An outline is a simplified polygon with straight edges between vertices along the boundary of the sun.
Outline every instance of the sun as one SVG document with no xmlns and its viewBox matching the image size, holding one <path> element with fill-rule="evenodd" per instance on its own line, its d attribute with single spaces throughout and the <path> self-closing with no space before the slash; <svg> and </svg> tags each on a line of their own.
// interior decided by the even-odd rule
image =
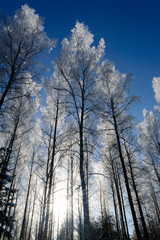
<svg viewBox="0 0 160 240">
<path fill-rule="evenodd" d="M 55 197 L 54 204 L 54 211 L 55 217 L 60 225 L 61 224 L 64 222 L 65 215 L 66 217 L 67 207 L 67 200 L 65 195 L 59 194 Z"/>
</svg>

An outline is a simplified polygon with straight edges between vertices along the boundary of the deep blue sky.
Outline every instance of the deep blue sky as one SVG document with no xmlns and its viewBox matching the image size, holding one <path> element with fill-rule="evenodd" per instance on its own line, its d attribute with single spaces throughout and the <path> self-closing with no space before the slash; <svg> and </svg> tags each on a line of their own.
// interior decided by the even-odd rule
<svg viewBox="0 0 160 240">
<path fill-rule="evenodd" d="M 50 38 L 55 38 L 59 40 L 57 47 L 54 51 L 53 55 L 58 53 L 60 50 L 60 44 L 63 38 L 70 35 L 70 30 L 74 27 L 76 20 L 83 22 L 88 25 L 90 30 L 95 36 L 95 44 L 97 44 L 100 38 L 103 37 L 106 43 L 106 57 L 115 63 L 117 69 L 124 73 L 133 73 L 135 76 L 131 92 L 141 97 L 141 103 L 134 108 L 134 115 L 136 110 L 137 112 L 136 117 L 140 120 L 142 120 L 142 112 L 143 108 L 150 110 L 156 103 L 154 99 L 154 94 L 152 88 L 152 78 L 155 76 L 160 76 L 160 4 L 160 0 L 131 0 L 73 0 L 25 0 L 2 0 L 0 7 L 0 12 L 5 12 L 9 15 L 13 15 L 16 9 L 20 8 L 25 3 L 36 10 L 39 15 L 45 18 L 45 28 Z"/>
</svg>

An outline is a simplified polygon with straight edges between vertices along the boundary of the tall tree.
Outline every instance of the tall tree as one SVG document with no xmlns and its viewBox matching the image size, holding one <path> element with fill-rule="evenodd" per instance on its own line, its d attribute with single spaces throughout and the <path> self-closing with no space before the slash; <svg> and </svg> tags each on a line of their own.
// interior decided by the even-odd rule
<svg viewBox="0 0 160 240">
<path fill-rule="evenodd" d="M 31 166 L 30 170 L 29 179 L 26 198 L 25 204 L 23 217 L 22 221 L 22 225 L 20 235 L 20 240 L 22 240 L 26 238 L 26 222 L 27 214 L 27 210 L 29 203 L 29 198 L 31 186 L 32 178 L 33 174 L 33 170 L 35 158 L 35 149 L 33 149 L 33 152 L 31 158 Z"/>
<path fill-rule="evenodd" d="M 54 194 L 56 182 L 55 178 L 57 169 L 59 166 L 60 161 L 64 153 L 63 145 L 64 135 L 64 124 L 63 120 L 64 120 L 65 113 L 62 102 L 62 96 L 60 96 L 59 90 L 54 89 L 54 87 L 56 80 L 55 78 L 52 78 L 50 82 L 45 81 L 43 85 L 47 95 L 47 106 L 41 107 L 42 117 L 42 137 L 44 144 L 44 149 L 46 149 L 45 153 L 43 157 L 43 161 L 41 161 L 40 166 L 43 166 L 45 169 L 45 178 L 42 170 L 41 174 L 44 181 L 44 189 L 42 217 L 41 229 L 41 233 L 43 237 L 49 239 L 49 224 L 50 226 L 50 232 L 54 232 L 54 224 L 50 224 L 53 220 L 52 215 L 53 215 L 52 211 L 54 208 Z M 45 159 L 46 163 L 43 163 Z"/>
<path fill-rule="evenodd" d="M 35 71 L 37 63 L 38 63 L 37 56 L 42 52 L 53 45 L 53 43 L 47 36 L 44 30 L 43 22 L 39 15 L 35 13 L 35 10 L 31 8 L 26 4 L 21 7 L 21 9 L 16 11 L 14 17 L 9 17 L 0 23 L 0 86 L 0 110 L 7 101 L 14 99 L 10 95 L 11 92 L 24 94 L 21 91 L 22 86 L 29 82 L 29 75 L 35 75 Z M 29 96 L 29 92 L 25 94 Z"/>
<path fill-rule="evenodd" d="M 114 65 L 108 61 L 104 61 L 101 68 L 99 70 L 99 81 L 101 92 L 101 104 L 100 108 L 102 109 L 101 117 L 106 123 L 105 129 L 106 129 L 108 135 L 114 136 L 116 143 L 117 150 L 122 169 L 128 198 L 129 203 L 131 210 L 133 221 L 138 239 L 140 240 L 142 239 L 135 208 L 132 195 L 125 161 L 125 157 L 123 151 L 123 144 L 122 137 L 125 131 L 127 131 L 132 128 L 132 124 L 131 117 L 127 114 L 127 110 L 132 102 L 134 102 L 136 98 L 134 96 L 129 97 L 127 94 L 128 86 L 131 79 L 131 75 L 126 75 L 116 71 Z"/>
<path fill-rule="evenodd" d="M 4 188 L 4 184 L 3 180 L 8 176 L 8 170 L 10 173 L 10 184 L 7 184 L 6 192 L 7 194 L 7 201 L 4 208 L 4 215 L 8 217 L 12 217 L 7 214 L 13 211 L 9 211 L 9 202 L 12 194 L 13 197 L 14 188 L 12 189 L 16 181 L 17 183 L 18 176 L 16 176 L 18 172 L 18 167 L 20 168 L 21 164 L 26 163 L 21 154 L 23 148 L 24 151 L 24 146 L 25 138 L 27 138 L 29 130 L 31 129 L 31 120 L 35 109 L 36 109 L 31 98 L 29 99 L 24 97 L 22 98 L 17 98 L 7 104 L 7 110 L 4 115 L 6 123 L 6 131 L 1 133 L 1 148 L 5 149 L 5 154 L 1 162 L 0 173 L 0 177 L 3 181 L 0 181 L 0 192 L 3 192 Z M 29 111 L 29 106 L 33 108 Z M 35 99 L 35 106 L 36 104 L 36 97 Z"/>
<path fill-rule="evenodd" d="M 60 57 L 56 60 L 55 73 L 59 79 L 61 84 L 58 88 L 64 92 L 66 97 L 66 107 L 69 115 L 71 115 L 70 120 L 71 121 L 75 120 L 77 128 L 78 139 L 79 149 L 79 168 L 83 198 L 84 227 L 84 239 L 89 240 L 89 210 L 87 190 L 87 180 L 85 174 L 85 158 L 84 154 L 85 136 L 89 137 L 89 135 L 92 131 L 93 125 L 91 127 L 89 124 L 89 120 L 91 119 L 93 107 L 93 97 L 95 84 L 96 72 L 97 66 L 104 52 L 104 40 L 101 40 L 97 48 L 90 46 L 93 42 L 93 35 L 89 32 L 87 27 L 84 24 L 77 22 L 75 28 L 72 30 L 72 34 L 70 39 L 65 38 L 62 43 L 62 49 Z"/>
</svg>

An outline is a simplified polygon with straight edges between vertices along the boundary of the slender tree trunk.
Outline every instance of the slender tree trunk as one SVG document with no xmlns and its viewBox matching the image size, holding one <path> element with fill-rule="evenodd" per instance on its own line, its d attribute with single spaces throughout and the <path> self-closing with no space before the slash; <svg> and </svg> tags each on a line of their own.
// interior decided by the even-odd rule
<svg viewBox="0 0 160 240">
<path fill-rule="evenodd" d="M 65 233 L 66 237 L 65 236 L 66 240 L 69 240 L 69 186 L 70 180 L 69 182 L 70 178 L 70 166 L 69 161 L 68 159 L 67 174 L 67 200 L 66 198 L 67 202 L 67 207 L 66 222 L 66 229 Z"/>
<path fill-rule="evenodd" d="M 71 235 L 70 239 L 73 240 L 74 225 L 74 221 L 73 208 L 73 203 L 74 205 L 73 200 L 73 157 L 71 154 L 71 184 L 70 182 L 71 188 Z"/>
<path fill-rule="evenodd" d="M 31 210 L 32 202 L 32 193 L 31 191 L 29 198 L 31 198 L 27 201 L 29 202 L 27 211 L 26 215 L 26 219 L 25 230 L 24 236 L 27 236 L 24 238 L 28 238 L 29 223 L 30 219 Z"/>
<path fill-rule="evenodd" d="M 38 240 L 42 240 L 43 238 L 42 225 L 42 213 L 41 209 L 43 205 L 42 206 L 42 201 L 41 203 L 41 207 L 39 212 L 39 216 L 38 223 L 37 222 L 38 229 L 36 230 L 38 230 L 37 234 Z"/>
<path fill-rule="evenodd" d="M 47 205 L 46 212 L 45 223 L 44 236 L 44 240 L 45 238 L 47 239 L 48 226 L 49 222 L 50 208 L 50 202 L 52 190 L 53 181 L 54 177 L 54 173 L 55 169 L 54 168 L 55 160 L 56 146 L 57 130 L 58 125 L 59 109 L 59 96 L 57 99 L 56 109 L 56 113 L 54 129 L 54 134 L 53 141 L 52 154 L 50 166 L 49 173 L 50 173 L 49 178 L 49 183 L 47 199 Z"/>
<path fill-rule="evenodd" d="M 101 184 L 99 181 L 99 188 L 100 192 L 99 190 L 100 194 L 99 198 L 100 202 L 101 214 L 102 223 L 104 219 L 103 208 L 102 194 Z"/>
<path fill-rule="evenodd" d="M 16 197 L 14 210 L 12 215 L 14 220 L 16 213 L 16 208 L 18 200 L 18 191 L 16 191 Z M 12 233 L 13 228 L 13 224 L 10 228 L 10 233 Z M 16 186 L 13 187 L 16 188 Z M 11 209 L 10 210 L 11 212 Z M 9 214 L 10 216 L 10 213 Z M 17 239 L 18 239 L 18 238 L 17 237 Z"/>
<path fill-rule="evenodd" d="M 89 160 L 88 147 L 87 138 L 85 139 L 86 149 L 86 182 L 87 192 L 88 206 L 88 210 L 89 208 Z"/>
<path fill-rule="evenodd" d="M 18 115 L 15 123 L 13 133 L 10 140 L 9 145 L 6 152 L 4 159 L 3 159 L 1 171 L 0 175 L 2 180 L 6 178 L 5 177 L 9 163 L 11 156 L 13 148 L 14 140 L 15 142 L 16 134 L 17 130 L 19 121 L 19 115 Z M 4 185 L 4 181 L 0 181 L 0 193 L 2 190 Z M 0 220 L 1 226 L 5 225 L 4 224 L 3 220 L 1 218 Z M 1 227 L 0 234 L 0 239 L 3 233 L 2 229 Z"/>
<path fill-rule="evenodd" d="M 132 166 L 130 155 L 127 148 L 126 143 L 124 143 L 125 149 L 127 156 L 130 170 L 133 187 L 133 191 L 134 190 L 137 202 L 140 215 L 143 228 L 145 240 L 150 240 L 149 237 L 149 236 L 145 220 L 143 213 L 143 212 L 140 201 L 137 189 L 137 186 L 136 185 L 134 176 Z"/>
<path fill-rule="evenodd" d="M 87 195 L 87 191 L 85 178 L 84 167 L 84 161 L 83 144 L 83 133 L 81 128 L 80 135 L 80 169 L 81 185 L 82 189 L 83 205 L 84 222 L 84 240 L 88 240 L 90 239 L 89 234 L 89 211 Z"/>
<path fill-rule="evenodd" d="M 3 165 L 1 171 L 1 176 L 3 177 L 5 174 L 7 170 L 8 165 L 10 160 L 10 157 L 12 153 L 13 146 L 15 139 L 18 126 L 19 120 L 19 115 L 16 120 L 12 136 L 8 147 L 7 150 L 4 161 L 3 160 Z M 3 181 L 0 181 L 0 192 L 2 189 L 3 185 Z"/>
<path fill-rule="evenodd" d="M 124 178 L 127 192 L 128 196 L 128 198 L 131 210 L 134 224 L 136 233 L 138 240 L 142 240 L 142 239 L 138 223 L 135 210 L 133 201 L 130 189 L 129 182 L 127 174 L 127 172 L 123 156 L 121 147 L 120 138 L 118 130 L 117 120 L 116 119 L 114 111 L 114 106 L 112 101 L 111 100 L 112 114 L 113 114 L 114 128 L 117 141 L 118 148 L 119 154 L 119 156 L 121 163 L 123 171 Z"/>
<path fill-rule="evenodd" d="M 15 72 L 14 71 L 14 67 L 12 67 L 12 70 L 10 78 L 2 95 L 0 99 L 0 111 L 2 107 L 2 106 L 4 103 L 4 101 L 10 89 L 14 78 Z"/>
<path fill-rule="evenodd" d="M 121 199 L 122 203 L 122 207 L 123 211 L 125 224 L 126 228 L 127 234 L 128 239 L 130 239 L 129 233 L 127 220 L 125 208 L 123 194 L 121 183 L 120 177 L 118 172 L 118 179 L 120 190 Z"/>
<path fill-rule="evenodd" d="M 113 200 L 115 213 L 116 221 L 116 225 L 118 236 L 118 240 L 121 240 L 120 228 L 119 225 L 118 214 L 117 203 L 116 205 L 115 191 L 113 183 L 112 176 L 110 176 L 111 180 L 111 187 L 113 196 Z"/>
<path fill-rule="evenodd" d="M 35 152 L 33 151 L 31 166 L 30 175 L 29 180 L 27 193 L 25 205 L 23 217 L 21 231 L 19 240 L 25 240 L 25 233 L 26 221 L 26 217 L 28 205 L 28 201 L 30 193 L 31 181 L 32 180 L 33 168 L 34 158 Z"/>
<path fill-rule="evenodd" d="M 154 160 L 152 156 L 151 155 L 151 159 L 153 167 L 157 177 L 159 184 L 160 187 L 160 175 L 157 168 Z"/>
<path fill-rule="evenodd" d="M 55 220 L 54 215 L 54 185 L 53 187 L 52 202 L 52 208 L 51 213 L 52 215 L 50 225 L 50 240 L 54 239 L 54 224 Z M 55 180 L 54 178 L 53 183 Z M 54 177 L 55 179 L 55 174 Z"/>
<path fill-rule="evenodd" d="M 12 176 L 13 179 L 10 186 L 9 192 L 8 194 L 6 203 L 4 211 L 4 215 L 8 215 L 6 216 L 11 217 L 11 210 L 13 207 L 14 206 L 15 209 L 17 207 L 12 204 L 14 204 L 14 196 L 16 192 L 14 188 L 15 184 L 14 178 L 15 176 L 17 165 L 19 158 L 20 151 L 21 147 L 21 145 L 20 143 L 20 147 L 19 147 L 17 155 L 15 164 Z M 11 203 L 12 205 L 9 205 L 10 201 L 11 199 Z M 3 224 L 2 222 L 2 226 L 3 228 Z M 11 197 L 12 195 L 12 199 Z M 8 214 L 7 212 L 8 210 Z"/>
<path fill-rule="evenodd" d="M 115 170 L 112 162 L 112 169 L 114 181 L 117 195 L 118 202 L 120 214 L 121 223 L 123 235 L 123 239 L 126 240 L 128 240 L 128 237 L 126 231 L 124 219 L 123 212 L 122 204 L 120 194 L 119 187 L 117 179 L 115 172 Z"/>
<path fill-rule="evenodd" d="M 82 92 L 82 101 L 81 116 L 79 125 L 79 129 L 80 145 L 80 175 L 82 191 L 83 205 L 84 223 L 84 240 L 90 240 L 90 228 L 89 211 L 88 197 L 87 192 L 87 186 L 85 178 L 84 160 L 84 139 L 83 132 L 84 114 L 84 96 Z"/>
<path fill-rule="evenodd" d="M 29 232 L 28 236 L 28 240 L 32 239 L 31 238 L 32 226 L 33 222 L 33 218 L 34 214 L 35 206 L 37 195 L 37 184 L 36 184 L 34 196 L 33 204 L 32 208 L 32 212 L 30 224 Z"/>
<path fill-rule="evenodd" d="M 49 167 L 50 161 L 51 147 L 52 131 L 52 125 L 51 127 L 49 139 L 48 154 L 47 161 L 46 172 L 45 176 L 46 175 L 44 190 L 43 199 L 42 213 L 42 217 L 41 232 L 41 237 L 44 234 L 45 220 L 46 207 L 47 203 L 47 194 L 49 179 Z"/>
<path fill-rule="evenodd" d="M 81 211 L 82 212 L 81 210 L 80 201 L 79 198 L 80 198 L 79 194 L 80 196 L 79 191 L 78 189 L 78 211 L 79 225 L 79 239 L 81 240 L 85 239 L 83 237 L 83 233 L 82 218 L 81 213 L 82 215 Z"/>
<path fill-rule="evenodd" d="M 20 144 L 17 155 L 15 164 L 12 176 L 13 180 L 14 179 L 17 167 L 17 166 L 19 159 L 20 152 L 21 148 L 21 142 Z M 13 182 L 12 180 L 9 192 L 7 199 L 7 203 L 8 203 L 11 195 L 12 190 L 14 189 L 13 184 L 14 184 L 14 180 Z M 5 214 L 7 211 L 7 206 L 9 205 L 6 204 L 5 210 Z M 8 216 L 10 216 L 9 214 Z"/>
</svg>

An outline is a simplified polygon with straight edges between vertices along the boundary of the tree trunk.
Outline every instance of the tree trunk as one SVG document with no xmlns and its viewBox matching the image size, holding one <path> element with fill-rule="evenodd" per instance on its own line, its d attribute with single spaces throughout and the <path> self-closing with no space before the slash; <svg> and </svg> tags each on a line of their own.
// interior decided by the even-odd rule
<svg viewBox="0 0 160 240">
<path fill-rule="evenodd" d="M 5 173 L 6 173 L 10 158 L 11 154 L 12 154 L 12 150 L 15 139 L 18 126 L 19 120 L 19 116 L 17 116 L 17 117 L 14 128 L 13 134 L 12 134 L 10 142 L 8 147 L 7 150 L 4 161 L 3 160 L 3 165 L 1 171 L 1 176 L 5 175 Z M 1 180 L 0 182 L 0 191 L 1 191 L 3 186 L 3 182 Z"/>
<path fill-rule="evenodd" d="M 87 195 L 87 191 L 85 178 L 84 165 L 84 153 L 83 146 L 84 148 L 83 143 L 83 130 L 82 130 L 83 128 L 81 124 L 80 131 L 80 171 L 81 185 L 82 189 L 83 205 L 84 222 L 84 240 L 90 240 L 89 227 L 89 209 Z"/>
<path fill-rule="evenodd" d="M 73 208 L 73 156 L 71 156 L 71 235 L 70 239 L 73 240 L 74 225 L 74 221 Z"/>
<path fill-rule="evenodd" d="M 31 236 L 32 226 L 34 213 L 36 200 L 37 194 L 37 184 L 36 184 L 34 196 L 33 204 L 32 208 L 32 212 L 30 226 L 29 230 L 28 239 L 29 240 L 31 239 Z"/>
<path fill-rule="evenodd" d="M 115 172 L 115 170 L 112 162 L 112 167 L 113 177 L 115 185 L 117 196 L 119 208 L 120 214 L 121 224 L 122 228 L 123 238 L 124 240 L 128 240 L 127 234 L 126 231 L 124 219 L 122 205 L 120 194 L 118 183 L 117 178 Z"/>
<path fill-rule="evenodd" d="M 84 91 L 82 91 L 82 101 L 81 114 L 79 126 L 79 130 L 80 146 L 80 175 L 82 191 L 83 205 L 84 223 L 84 240 L 90 240 L 90 228 L 89 211 L 88 195 L 87 192 L 87 185 L 85 177 L 84 160 L 84 138 L 83 134 L 84 112 Z"/>
<path fill-rule="evenodd" d="M 51 127 L 49 139 L 48 153 L 47 160 L 46 172 L 45 174 L 46 176 L 44 190 L 43 199 L 42 214 L 42 219 L 40 231 L 40 232 L 41 237 L 44 233 L 45 219 L 46 208 L 47 202 L 47 194 L 49 179 L 49 169 L 50 159 L 51 147 L 52 131 L 52 125 Z"/>
<path fill-rule="evenodd" d="M 119 156 L 121 163 L 123 171 L 124 178 L 127 192 L 128 196 L 128 198 L 131 210 L 134 224 L 136 233 L 138 240 L 142 240 L 142 239 L 138 223 L 135 210 L 130 189 L 129 182 L 127 174 L 127 172 L 123 156 L 121 147 L 120 138 L 118 130 L 117 122 L 114 111 L 114 106 L 112 101 L 111 100 L 112 114 L 113 114 L 114 128 L 117 142 L 119 154 Z"/>
<path fill-rule="evenodd" d="M 125 208 L 123 194 L 121 183 L 120 177 L 118 172 L 118 179 L 120 190 L 121 199 L 122 203 L 122 207 L 124 216 L 125 223 L 127 234 L 128 239 L 130 239 L 129 233 L 127 220 Z"/>
<path fill-rule="evenodd" d="M 117 203 L 116 205 L 115 191 L 113 183 L 112 176 L 110 176 L 111 180 L 111 187 L 113 195 L 113 200 L 115 213 L 116 221 L 116 225 L 118 236 L 118 240 L 121 240 L 120 228 L 119 225 L 118 214 Z"/>
<path fill-rule="evenodd" d="M 78 192 L 78 211 L 79 225 L 79 238 L 80 240 L 84 240 L 83 235 L 83 231 L 82 220 L 81 211 L 82 213 L 80 203 L 79 197 L 80 199 L 79 193 L 79 189 Z"/>
<path fill-rule="evenodd" d="M 143 228 L 145 240 L 150 240 L 149 235 L 148 233 L 146 224 L 145 219 L 143 213 L 143 212 L 140 201 L 137 189 L 137 186 L 136 185 L 134 176 L 132 166 L 130 155 L 126 145 L 126 143 L 124 143 L 125 149 L 127 156 L 130 170 L 133 187 L 133 191 L 134 190 L 137 202 L 140 215 Z"/>
<path fill-rule="evenodd" d="M 65 235 L 66 240 L 69 240 L 69 184 L 70 180 L 69 182 L 70 176 L 70 168 L 69 159 L 68 159 L 67 174 L 67 199 L 66 197 L 67 202 L 67 206 L 66 221 L 66 229 L 65 233 L 66 237 Z"/>
<path fill-rule="evenodd" d="M 14 77 L 15 73 L 14 72 L 14 67 L 12 67 L 12 70 L 10 78 L 2 95 L 0 99 L 0 111 L 2 107 L 2 106 L 4 103 L 4 101 L 7 95 L 9 90 L 10 90 Z"/>
<path fill-rule="evenodd" d="M 49 173 L 50 173 L 49 176 L 49 183 L 47 199 L 47 206 L 46 211 L 45 224 L 44 235 L 44 239 L 47 239 L 48 229 L 49 222 L 50 208 L 50 202 L 52 190 L 52 185 L 54 184 L 53 181 L 54 177 L 54 173 L 55 169 L 54 170 L 55 158 L 56 146 L 57 130 L 58 125 L 59 109 L 59 97 L 57 100 L 56 109 L 56 113 L 54 129 L 53 144 L 52 150 L 52 154 L 50 166 Z"/>
<path fill-rule="evenodd" d="M 27 193 L 25 205 L 23 217 L 21 231 L 19 240 L 25 240 L 25 233 L 26 221 L 26 217 L 28 205 L 28 201 L 30 193 L 31 181 L 32 180 L 33 168 L 34 158 L 35 152 L 33 151 L 31 166 L 30 175 L 29 180 Z"/>
</svg>

